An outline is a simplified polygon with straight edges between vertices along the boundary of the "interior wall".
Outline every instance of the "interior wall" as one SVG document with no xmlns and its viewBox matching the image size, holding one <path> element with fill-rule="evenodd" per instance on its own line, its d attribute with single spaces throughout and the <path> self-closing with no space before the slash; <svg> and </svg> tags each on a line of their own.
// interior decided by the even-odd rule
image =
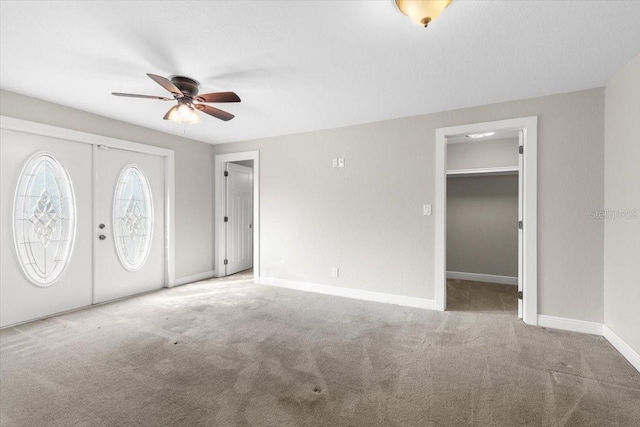
<svg viewBox="0 0 640 427">
<path fill-rule="evenodd" d="M 447 143 L 447 170 L 466 169 L 517 166 L 519 165 L 518 150 L 519 142 L 519 138 L 510 138 L 506 139 L 501 139 L 482 141 L 472 141 L 464 143 Z"/>
<path fill-rule="evenodd" d="M 514 277 L 518 277 L 518 175 L 462 177 L 450 177 L 447 181 L 447 248 L 447 271 Z"/>
<path fill-rule="evenodd" d="M 180 278 L 213 270 L 213 146 L 111 119 L 7 91 L 1 90 L 0 95 L 0 114 L 6 116 L 84 132 L 106 136 L 160 147 L 173 149 L 175 153 L 175 221 L 176 277 Z"/>
<path fill-rule="evenodd" d="M 430 299 L 434 299 L 434 216 L 423 216 L 422 204 L 433 203 L 435 195 L 435 128 L 535 115 L 539 116 L 538 135 L 538 189 L 539 313 L 549 315 L 598 322 L 603 322 L 603 223 L 589 220 L 589 210 L 604 204 L 603 156 L 604 152 L 604 89 L 600 88 L 347 127 L 215 146 L 216 154 L 260 149 L 261 170 L 261 274 L 269 277 L 352 288 Z M 346 168 L 332 168 L 332 158 L 345 157 Z M 340 278 L 331 278 L 331 267 L 340 267 Z"/>
<path fill-rule="evenodd" d="M 608 83 L 605 92 L 605 210 L 594 212 L 592 221 L 596 223 L 604 222 L 605 232 L 604 257 L 604 323 L 636 351 L 640 354 L 640 174 L 640 55 L 634 59 Z"/>
</svg>

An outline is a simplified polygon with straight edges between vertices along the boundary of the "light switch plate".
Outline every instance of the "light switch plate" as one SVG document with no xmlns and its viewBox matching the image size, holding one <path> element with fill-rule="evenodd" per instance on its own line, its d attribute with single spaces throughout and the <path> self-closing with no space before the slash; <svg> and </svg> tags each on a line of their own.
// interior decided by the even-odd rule
<svg viewBox="0 0 640 427">
<path fill-rule="evenodd" d="M 338 160 L 339 159 L 336 158 L 332 159 L 332 166 L 333 168 L 337 168 L 338 166 Z"/>
<path fill-rule="evenodd" d="M 431 204 L 424 204 L 423 207 L 423 215 L 428 216 L 432 215 L 431 214 L 432 209 L 431 208 Z"/>
<path fill-rule="evenodd" d="M 339 277 L 339 268 L 337 267 L 333 267 L 332 270 L 332 277 L 336 277 L 335 278 Z"/>
</svg>

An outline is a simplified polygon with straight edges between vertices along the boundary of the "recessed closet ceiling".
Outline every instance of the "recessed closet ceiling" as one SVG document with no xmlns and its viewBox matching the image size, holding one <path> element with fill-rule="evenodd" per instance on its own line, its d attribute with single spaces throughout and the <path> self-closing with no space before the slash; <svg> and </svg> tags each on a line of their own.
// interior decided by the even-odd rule
<svg viewBox="0 0 640 427">
<path fill-rule="evenodd" d="M 1 88 L 161 131 L 211 143 L 219 143 L 310 131 L 602 86 L 640 50 L 640 2 L 488 2 L 454 1 L 441 17 L 425 29 L 410 22 L 390 1 L 270 1 L 152 2 L 146 1 L 2 2 L 0 44 Z M 169 106 L 162 101 L 114 98 L 112 91 L 167 95 L 145 73 L 186 75 L 201 81 L 201 92 L 234 90 L 244 102 L 223 106 L 237 117 L 226 123 L 205 116 L 200 124 L 186 127 L 162 119 Z"/>
<path fill-rule="evenodd" d="M 447 143 L 471 143 L 480 141 L 497 140 L 510 139 L 514 139 L 519 137 L 519 132 L 514 130 L 515 131 L 500 131 L 496 132 L 491 135 L 484 136 L 480 138 L 475 139 L 469 137 L 465 135 L 463 136 L 451 137 L 447 138 Z"/>
</svg>

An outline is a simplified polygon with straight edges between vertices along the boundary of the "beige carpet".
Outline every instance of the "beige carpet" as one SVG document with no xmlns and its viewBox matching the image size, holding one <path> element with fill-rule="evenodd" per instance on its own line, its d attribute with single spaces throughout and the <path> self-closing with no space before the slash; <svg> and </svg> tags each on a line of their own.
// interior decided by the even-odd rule
<svg viewBox="0 0 640 427">
<path fill-rule="evenodd" d="M 640 374 L 601 337 L 524 326 L 510 308 L 474 312 L 464 305 L 460 311 L 439 312 L 367 302 L 256 285 L 237 277 L 183 286 L 0 331 L 0 423 L 5 426 L 431 426 L 605 425 L 640 426 Z M 461 284 L 456 293 L 471 295 L 470 284 Z"/>
<path fill-rule="evenodd" d="M 479 313 L 503 314 L 510 316 L 517 316 L 517 286 L 487 283 L 462 280 L 448 280 L 447 287 L 447 310 L 452 311 L 467 311 Z"/>
</svg>

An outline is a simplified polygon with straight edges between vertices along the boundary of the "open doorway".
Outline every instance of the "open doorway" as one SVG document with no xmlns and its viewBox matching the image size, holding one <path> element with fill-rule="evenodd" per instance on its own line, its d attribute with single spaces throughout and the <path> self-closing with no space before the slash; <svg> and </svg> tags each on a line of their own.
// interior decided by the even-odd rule
<svg viewBox="0 0 640 427">
<path fill-rule="evenodd" d="M 467 138 L 471 135 L 480 135 L 489 136 L 505 132 L 518 132 L 518 162 L 519 210 L 518 221 L 514 225 L 518 231 L 518 312 L 526 324 L 537 325 L 538 321 L 537 292 L 537 117 L 528 117 L 440 128 L 436 129 L 436 145 L 435 149 L 436 169 L 435 228 L 434 297 L 436 309 L 443 311 L 447 308 L 447 183 L 448 179 L 447 168 L 448 144 L 456 138 Z M 508 172 L 503 167 L 495 166 L 493 172 Z M 482 172 L 482 171 L 465 171 L 465 173 Z M 475 169 L 490 169 L 479 167 Z"/>
<path fill-rule="evenodd" d="M 520 131 L 501 131 L 447 138 L 446 260 L 447 274 L 447 309 L 455 311 L 472 311 L 523 317 L 518 303 L 519 252 L 520 186 L 519 173 L 520 169 L 519 162 Z"/>
<path fill-rule="evenodd" d="M 255 151 L 219 155 L 215 157 L 215 224 L 215 277 L 222 277 L 242 272 L 246 273 L 252 272 L 255 281 L 259 278 L 259 153 Z"/>
</svg>

